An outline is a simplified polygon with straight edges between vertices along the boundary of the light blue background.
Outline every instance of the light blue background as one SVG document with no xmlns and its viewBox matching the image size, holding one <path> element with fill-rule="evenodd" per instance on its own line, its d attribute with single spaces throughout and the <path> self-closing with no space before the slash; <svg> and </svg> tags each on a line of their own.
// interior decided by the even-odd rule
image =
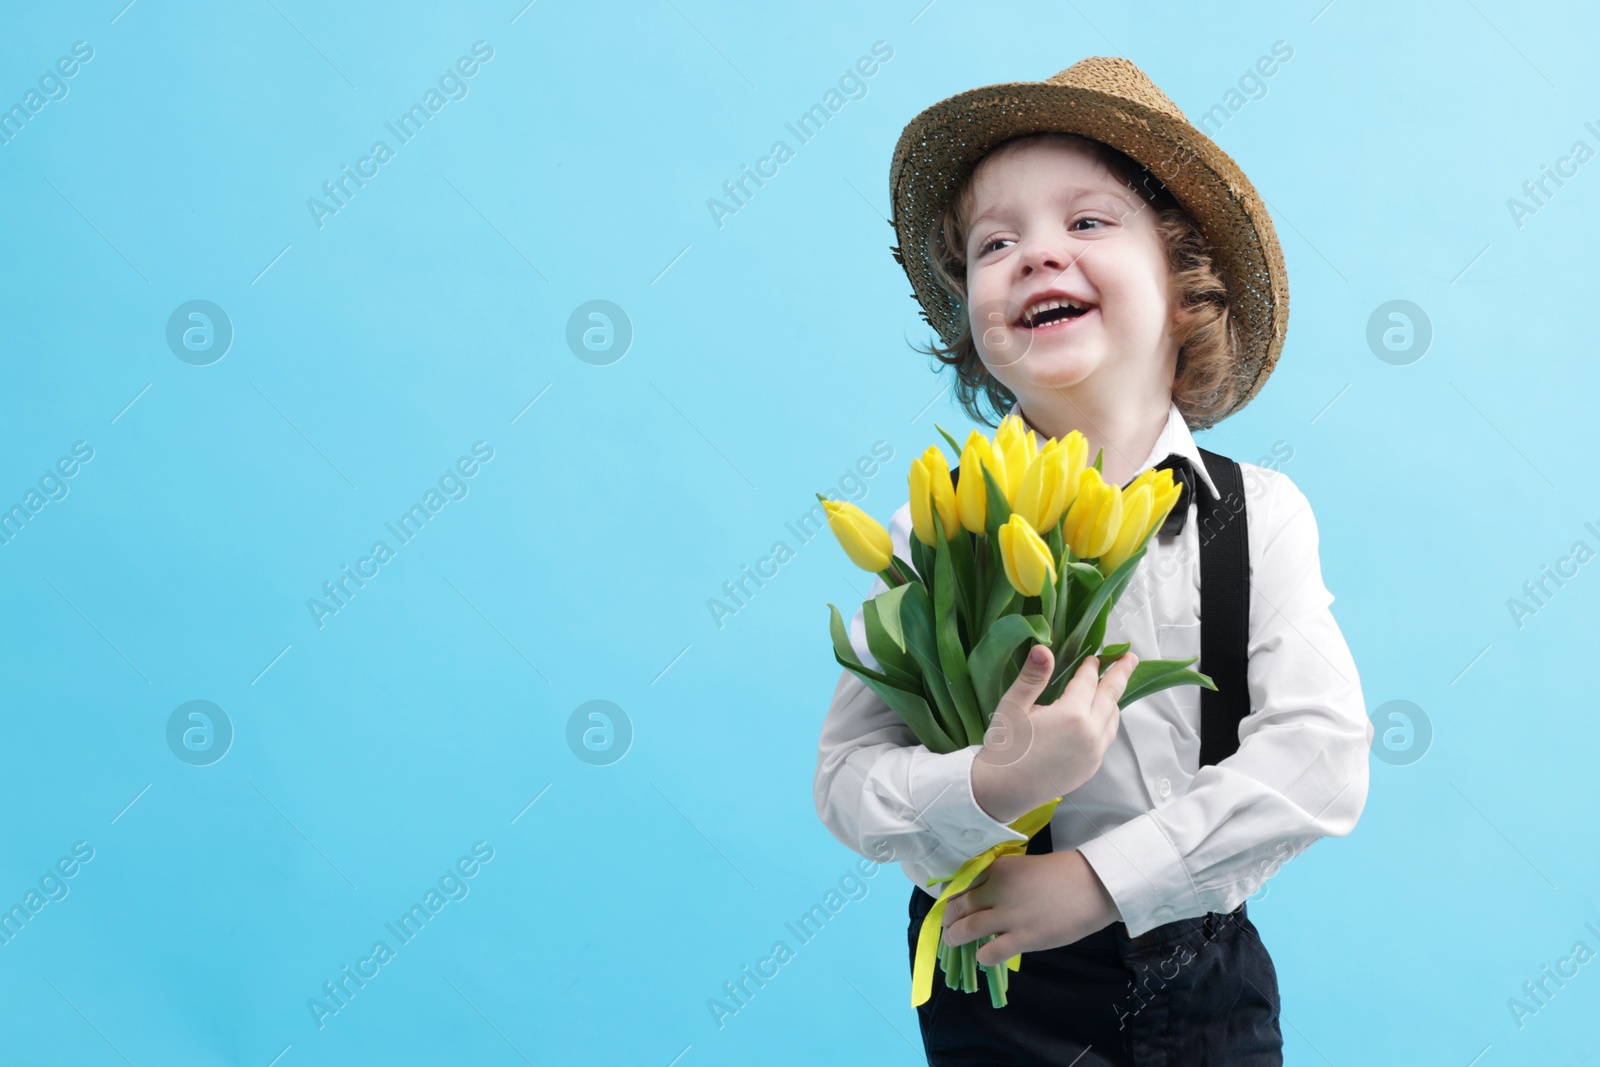
<svg viewBox="0 0 1600 1067">
<path fill-rule="evenodd" d="M 5 707 L 0 903 L 16 902 L 78 840 L 95 855 L 0 953 L 0 1043 L 13 1063 L 91 1065 L 436 1063 L 779 1064 L 922 1062 L 906 964 L 906 878 L 889 866 L 720 1030 L 705 1005 L 848 872 L 856 858 L 819 824 L 810 798 L 818 729 L 839 672 L 826 648 L 826 601 L 854 606 L 868 585 L 827 538 L 801 547 L 784 528 L 882 440 L 895 454 L 857 499 L 882 521 L 903 501 L 909 458 L 965 420 L 912 342 L 929 337 L 889 250 L 887 164 L 900 128 L 924 106 L 979 83 L 1046 77 L 1088 54 L 1127 54 L 1196 119 L 1281 39 L 1294 57 L 1214 133 L 1270 202 L 1289 266 L 1294 311 L 1282 362 L 1257 400 L 1199 441 L 1252 462 L 1281 442 L 1320 522 L 1323 570 L 1369 701 L 1414 700 L 1436 733 L 1422 760 L 1373 764 L 1370 800 L 1352 837 L 1322 842 L 1283 869 L 1250 908 L 1279 967 L 1290 1064 L 1578 1064 L 1592 1060 L 1600 962 L 1591 962 L 1519 1030 L 1506 1003 L 1600 924 L 1600 859 L 1592 817 L 1599 726 L 1590 678 L 1600 577 L 1591 563 L 1519 629 L 1506 602 L 1600 523 L 1593 487 L 1595 215 L 1600 178 L 1592 161 L 1518 228 L 1506 202 L 1597 124 L 1594 17 L 1573 4 L 1288 5 L 821 4 L 770 10 L 683 0 L 624 5 L 200 3 L 110 0 L 9 10 L 0 39 L 0 103 L 9 106 L 80 39 L 95 55 L 0 153 L 5 225 L 0 503 L 9 508 L 80 439 L 95 455 L 0 553 Z M 306 1005 L 478 840 L 495 852 L 455 900 L 319 1030 Z M 495 451 L 456 499 L 319 630 L 306 605 L 479 440 Z M 480 39 L 495 55 L 322 229 L 305 204 Z M 880 39 L 894 58 L 721 229 L 705 206 Z M 164 739 L 172 709 L 196 698 L 224 707 L 237 733 L 225 758 L 205 768 L 180 763 Z M 224 307 L 237 334 L 219 363 L 190 366 L 165 345 L 168 315 L 193 298 Z M 635 731 L 625 758 L 602 768 L 579 761 L 565 739 L 573 709 L 596 698 L 619 704 Z M 621 361 L 595 367 L 567 348 L 567 318 L 593 298 L 624 308 L 636 335 Z M 1435 330 L 1423 359 L 1392 366 L 1365 344 L 1368 316 L 1391 298 L 1417 302 Z M 797 554 L 720 629 L 706 603 L 782 538 Z"/>
</svg>

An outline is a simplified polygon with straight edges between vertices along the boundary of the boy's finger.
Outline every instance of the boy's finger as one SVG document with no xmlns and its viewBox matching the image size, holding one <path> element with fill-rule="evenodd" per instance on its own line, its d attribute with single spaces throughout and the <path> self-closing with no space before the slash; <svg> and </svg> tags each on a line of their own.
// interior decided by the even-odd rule
<svg viewBox="0 0 1600 1067">
<path fill-rule="evenodd" d="M 992 908 L 983 907 L 966 914 L 944 926 L 944 939 L 948 945 L 957 945 L 984 937 L 990 934 L 999 932 L 997 918 Z"/>
<path fill-rule="evenodd" d="M 1008 708 L 1024 717 L 1033 707 L 1038 697 L 1048 685 L 1053 672 L 1054 660 L 1052 652 L 1048 646 L 1040 644 L 1032 648 L 1016 678 L 1001 699 L 1000 708 Z"/>
<path fill-rule="evenodd" d="M 948 901 L 941 922 L 942 926 L 947 928 L 973 911 L 978 909 L 976 903 L 969 896 L 971 888 L 952 896 Z"/>
<path fill-rule="evenodd" d="M 1114 742 L 1120 727 L 1120 709 L 1117 703 L 1113 701 L 1109 714 L 1105 717 L 1104 729 L 1099 741 L 1103 751 L 1108 748 Z"/>
<path fill-rule="evenodd" d="M 1062 700 L 1070 693 L 1076 694 L 1085 692 L 1092 693 L 1098 682 L 1099 676 L 1099 658 L 1095 656 L 1089 656 L 1084 659 L 1077 671 L 1069 681 L 1062 694 Z"/>
<path fill-rule="evenodd" d="M 1011 932 L 1004 932 L 978 947 L 976 955 L 979 966 L 993 966 L 1002 964 L 1012 956 L 1018 954 L 1015 948 L 1018 939 Z"/>
<path fill-rule="evenodd" d="M 1120 707 L 1120 701 L 1126 690 L 1136 658 L 1130 653 L 1122 657 L 1099 678 L 1092 702 L 1095 712 L 1110 722 L 1114 722 Z M 1133 661 L 1132 665 L 1124 666 L 1123 660 Z"/>
<path fill-rule="evenodd" d="M 1099 689 L 1103 692 L 1110 692 L 1115 699 L 1119 699 L 1126 690 L 1131 675 L 1138 662 L 1138 657 L 1130 652 L 1123 655 L 1099 680 Z"/>
</svg>

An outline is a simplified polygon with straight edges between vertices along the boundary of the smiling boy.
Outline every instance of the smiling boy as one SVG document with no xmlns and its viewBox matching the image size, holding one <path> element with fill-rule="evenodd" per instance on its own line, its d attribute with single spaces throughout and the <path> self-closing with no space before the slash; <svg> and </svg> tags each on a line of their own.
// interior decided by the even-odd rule
<svg viewBox="0 0 1600 1067">
<path fill-rule="evenodd" d="M 1055 668 L 1048 647 L 1036 646 L 994 716 L 1029 728 L 1022 748 L 993 730 L 981 746 L 934 754 L 849 669 L 842 672 L 819 742 L 815 795 L 819 815 L 836 838 L 864 856 L 897 859 L 913 881 L 908 948 L 938 890 L 927 886 L 995 843 L 1026 838 L 1006 824 L 1058 794 L 1064 800 L 1024 855 L 1002 856 L 944 912 L 947 945 L 982 939 L 977 962 L 989 966 L 1023 953 L 1005 1008 L 938 982 L 918 1013 L 929 1064 L 1282 1064 L 1276 970 L 1243 904 L 1283 862 L 1323 836 L 1349 834 L 1365 803 L 1370 732 L 1356 668 L 1329 608 L 1310 503 L 1285 474 L 1201 450 L 1191 434 L 1240 409 L 1260 388 L 1283 346 L 1288 290 L 1273 225 L 1248 179 L 1128 60 L 1091 57 L 1048 80 L 973 89 L 925 110 L 903 132 L 890 173 L 900 260 L 941 343 L 928 350 L 956 371 L 956 396 L 974 420 L 985 421 L 979 402 L 1022 421 L 1041 439 L 1083 432 L 1109 483 L 1122 485 L 1150 466 L 1171 467 L 1186 489 L 1108 621 L 1105 643 L 1128 641 L 1143 658 L 1199 658 L 1218 691 L 1180 686 L 1118 708 L 1134 657 L 1123 657 L 1100 678 L 1092 656 L 1053 705 L 1035 704 Z M 911 559 L 909 502 L 889 525 L 896 554 Z M 858 611 L 850 635 L 862 662 L 874 667 Z"/>
</svg>

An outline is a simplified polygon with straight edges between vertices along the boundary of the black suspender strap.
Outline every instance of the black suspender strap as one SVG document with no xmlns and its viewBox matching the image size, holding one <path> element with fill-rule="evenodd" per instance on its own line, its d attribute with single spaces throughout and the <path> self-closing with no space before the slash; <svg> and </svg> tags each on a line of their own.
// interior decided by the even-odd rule
<svg viewBox="0 0 1600 1067">
<path fill-rule="evenodd" d="M 1221 496 L 1213 500 L 1206 492 L 1197 492 L 1201 572 L 1201 652 L 1195 668 L 1212 677 L 1216 690 L 1201 689 L 1201 726 L 1200 767 L 1217 763 L 1237 751 L 1239 724 L 1251 712 L 1248 685 L 1248 652 L 1250 577 L 1246 507 L 1241 468 L 1236 461 L 1202 448 L 1200 453 Z"/>
</svg>

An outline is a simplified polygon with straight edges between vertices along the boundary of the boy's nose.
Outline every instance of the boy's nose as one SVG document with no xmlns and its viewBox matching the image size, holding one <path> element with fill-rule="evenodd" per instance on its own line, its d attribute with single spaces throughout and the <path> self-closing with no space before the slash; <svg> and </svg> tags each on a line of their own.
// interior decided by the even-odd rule
<svg viewBox="0 0 1600 1067">
<path fill-rule="evenodd" d="M 1022 259 L 1024 276 L 1030 274 L 1034 271 L 1043 271 L 1055 275 L 1066 269 L 1073 261 L 1074 257 L 1070 256 L 1058 245 L 1052 242 L 1034 242 L 1025 250 Z"/>
</svg>

